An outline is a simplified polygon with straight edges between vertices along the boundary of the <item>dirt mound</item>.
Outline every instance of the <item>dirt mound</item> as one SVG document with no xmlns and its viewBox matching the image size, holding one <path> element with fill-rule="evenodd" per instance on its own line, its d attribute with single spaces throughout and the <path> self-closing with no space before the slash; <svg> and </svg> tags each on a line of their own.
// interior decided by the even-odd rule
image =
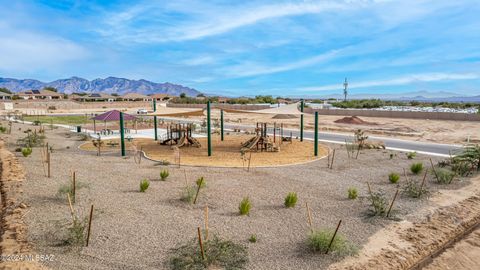
<svg viewBox="0 0 480 270">
<path fill-rule="evenodd" d="M 299 118 L 295 115 L 289 114 L 278 114 L 274 116 L 273 115 L 272 119 L 292 119 Z"/>
<path fill-rule="evenodd" d="M 358 261 L 344 265 L 333 266 L 329 269 L 346 269 L 353 270 L 376 269 L 418 269 L 422 267 L 426 260 L 435 254 L 444 250 L 444 247 L 449 244 L 454 240 L 460 238 L 464 233 L 477 226 L 480 222 L 480 196 L 473 196 L 462 201 L 455 205 L 441 208 L 431 215 L 424 221 L 415 223 L 399 231 L 398 234 L 400 238 L 384 247 L 376 256 L 370 257 L 367 261 L 359 263 Z"/>
<path fill-rule="evenodd" d="M 38 264 L 35 260 L 34 254 L 32 261 L 25 259 L 32 254 L 30 245 L 27 241 L 27 228 L 23 220 L 27 207 L 23 202 L 19 202 L 19 197 L 22 192 L 21 186 L 25 178 L 24 172 L 17 159 L 13 154 L 4 148 L 4 142 L 0 140 L 0 171 L 1 169 L 0 180 L 1 206 L 2 207 L 0 224 L 2 229 L 1 236 L 0 250 L 2 255 L 6 257 L 5 261 L 0 261 L 0 269 L 29 269 L 34 270 L 46 268 Z"/>
<path fill-rule="evenodd" d="M 336 123 L 348 124 L 359 125 L 377 125 L 377 123 L 372 122 L 368 122 L 363 120 L 356 116 L 347 117 L 349 116 L 333 121 Z"/>
</svg>

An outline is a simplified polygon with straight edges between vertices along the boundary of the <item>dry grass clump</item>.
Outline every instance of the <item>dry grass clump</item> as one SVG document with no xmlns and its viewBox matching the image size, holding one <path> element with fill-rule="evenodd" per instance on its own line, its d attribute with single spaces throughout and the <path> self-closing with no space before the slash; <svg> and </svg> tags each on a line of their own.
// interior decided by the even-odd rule
<svg viewBox="0 0 480 270">
<path fill-rule="evenodd" d="M 140 192 L 145 192 L 148 188 L 150 184 L 150 182 L 146 179 L 145 179 L 141 181 L 139 186 L 140 188 Z"/>
<path fill-rule="evenodd" d="M 390 173 L 388 177 L 390 182 L 393 184 L 397 183 L 399 181 L 400 177 L 400 175 L 396 173 Z"/>
<path fill-rule="evenodd" d="M 413 163 L 412 165 L 411 163 L 410 169 L 412 173 L 418 175 L 423 169 L 423 163 Z"/>
<path fill-rule="evenodd" d="M 348 189 L 348 198 L 352 200 L 356 199 L 358 196 L 358 190 L 356 188 L 352 187 Z"/>
<path fill-rule="evenodd" d="M 286 208 L 296 207 L 295 206 L 296 204 L 298 199 L 297 194 L 294 192 L 289 192 L 285 198 L 284 203 L 284 204 Z"/>
<path fill-rule="evenodd" d="M 205 255 L 205 259 L 202 258 L 201 252 L 197 238 L 192 239 L 186 244 L 178 247 L 172 250 L 168 263 L 169 268 L 175 270 L 183 270 L 218 269 L 245 269 L 248 259 L 248 253 L 246 247 L 228 240 L 224 240 L 218 237 L 214 236 L 203 242 L 204 251 Z"/>
<path fill-rule="evenodd" d="M 243 198 L 239 205 L 239 211 L 240 215 L 249 215 L 251 207 L 252 206 L 249 198 L 248 197 L 244 197 L 246 198 Z"/>
</svg>

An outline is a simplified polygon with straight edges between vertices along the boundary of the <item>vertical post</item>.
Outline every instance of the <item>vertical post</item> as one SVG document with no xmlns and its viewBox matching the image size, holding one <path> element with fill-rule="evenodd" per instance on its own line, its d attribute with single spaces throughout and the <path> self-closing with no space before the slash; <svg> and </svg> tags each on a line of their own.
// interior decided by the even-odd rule
<svg viewBox="0 0 480 270">
<path fill-rule="evenodd" d="M 91 206 L 89 219 L 87 235 L 86 244 L 87 248 L 89 244 L 89 240 L 91 232 L 91 226 L 93 215 L 93 210 L 94 208 L 93 203 Z"/>
<path fill-rule="evenodd" d="M 219 112 L 221 113 L 220 117 L 221 133 L 221 141 L 224 141 L 224 120 L 223 109 Z"/>
<path fill-rule="evenodd" d="M 300 122 L 300 141 L 302 141 L 303 143 L 304 131 L 304 114 L 303 116 L 304 108 L 304 101 L 302 98 L 301 102 L 300 109 L 302 113 L 301 115 Z"/>
<path fill-rule="evenodd" d="M 211 114 L 210 101 L 208 101 L 207 104 L 207 136 L 208 152 L 208 156 L 211 156 L 212 152 L 211 145 Z"/>
<path fill-rule="evenodd" d="M 276 131 L 277 127 L 276 126 L 276 122 L 274 122 L 273 137 L 274 144 L 276 141 Z"/>
<path fill-rule="evenodd" d="M 157 141 L 158 139 L 158 135 L 157 126 L 158 128 L 157 123 L 157 116 L 154 116 L 154 140 Z"/>
<path fill-rule="evenodd" d="M 73 171 L 72 176 L 72 193 L 73 203 L 75 203 L 76 199 L 76 173 L 77 172 Z"/>
<path fill-rule="evenodd" d="M 314 129 L 315 127 L 314 134 L 314 155 L 317 156 L 318 156 L 318 113 L 316 110 L 315 115 L 315 124 Z"/>
<path fill-rule="evenodd" d="M 124 121 L 123 112 L 120 112 L 120 127 L 121 149 L 121 155 L 124 156 L 126 155 L 125 149 L 124 132 Z"/>
</svg>

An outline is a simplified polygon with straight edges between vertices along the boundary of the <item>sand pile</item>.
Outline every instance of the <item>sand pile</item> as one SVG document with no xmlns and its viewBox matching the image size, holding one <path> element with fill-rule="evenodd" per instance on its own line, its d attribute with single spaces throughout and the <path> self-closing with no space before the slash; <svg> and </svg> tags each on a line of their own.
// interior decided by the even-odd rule
<svg viewBox="0 0 480 270">
<path fill-rule="evenodd" d="M 378 123 L 364 121 L 360 118 L 356 116 L 352 116 L 350 117 L 346 117 L 333 121 L 336 123 L 348 124 L 359 125 L 375 125 Z"/>
<path fill-rule="evenodd" d="M 272 119 L 292 119 L 299 118 L 295 115 L 289 114 L 278 114 L 274 116 L 273 115 Z"/>
</svg>

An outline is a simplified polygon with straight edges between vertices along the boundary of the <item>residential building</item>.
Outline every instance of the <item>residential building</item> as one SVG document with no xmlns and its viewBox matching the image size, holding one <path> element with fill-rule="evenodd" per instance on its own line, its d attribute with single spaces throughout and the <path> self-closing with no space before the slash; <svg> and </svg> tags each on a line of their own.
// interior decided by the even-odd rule
<svg viewBox="0 0 480 270">
<path fill-rule="evenodd" d="M 63 94 L 48 90 L 26 90 L 28 91 L 19 92 L 18 95 L 19 98 L 27 100 L 32 99 L 30 100 L 37 99 L 63 99 Z"/>
<path fill-rule="evenodd" d="M 175 98 L 175 96 L 167 94 L 151 94 L 150 97 L 151 98 L 157 101 L 168 101 L 174 98 Z"/>
<path fill-rule="evenodd" d="M 149 97 L 149 96 L 137 93 L 128 93 L 123 96 L 120 98 L 124 101 L 152 101 L 152 97 Z"/>
</svg>

